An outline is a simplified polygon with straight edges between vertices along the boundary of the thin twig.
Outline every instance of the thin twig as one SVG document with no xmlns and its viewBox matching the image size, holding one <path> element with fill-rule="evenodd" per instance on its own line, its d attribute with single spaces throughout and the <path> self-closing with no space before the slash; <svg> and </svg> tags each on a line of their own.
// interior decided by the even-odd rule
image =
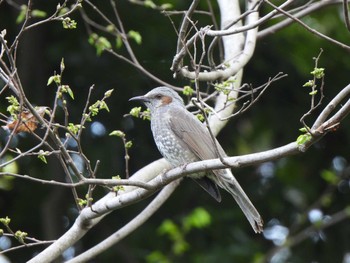
<svg viewBox="0 0 350 263">
<path fill-rule="evenodd" d="M 344 18 L 347 30 L 350 31 L 350 24 L 349 13 L 348 0 L 343 0 L 343 10 Z"/>
<path fill-rule="evenodd" d="M 334 5 L 342 3 L 343 0 L 321 0 L 304 7 L 300 12 L 293 14 L 293 16 L 297 18 L 301 18 L 320 9 L 321 9 L 330 5 Z M 267 28 L 262 30 L 258 33 L 258 39 L 260 39 L 275 33 L 280 30 L 288 26 L 294 22 L 294 20 L 287 17 L 282 21 Z"/>
<path fill-rule="evenodd" d="M 277 10 L 281 13 L 298 23 L 308 31 L 315 35 L 332 43 L 348 51 L 350 51 L 350 46 L 347 45 L 323 34 L 316 30 L 310 27 L 305 23 L 303 22 L 298 18 L 292 15 L 280 8 L 275 5 L 269 1 L 267 0 L 264 1 Z"/>
<path fill-rule="evenodd" d="M 185 41 L 185 36 L 187 31 L 188 25 L 189 25 L 191 21 L 191 17 L 197 6 L 200 1 L 198 0 L 194 0 L 191 4 L 187 11 L 184 14 L 180 28 L 178 34 L 178 38 L 176 52 L 177 54 L 183 46 L 183 44 Z"/>
<path fill-rule="evenodd" d="M 11 176 L 43 184 L 48 185 L 58 186 L 70 188 L 75 188 L 79 186 L 87 185 L 91 185 L 110 186 L 133 186 L 138 187 L 149 190 L 153 190 L 155 188 L 147 183 L 145 183 L 140 181 L 136 181 L 128 179 L 105 179 L 87 178 L 81 181 L 68 183 L 51 180 L 50 181 L 38 178 L 31 176 L 5 172 L 0 172 L 0 176 Z"/>
<path fill-rule="evenodd" d="M 317 93 L 318 93 L 316 89 L 316 83 L 317 79 L 315 73 L 312 81 L 311 94 L 311 98 L 310 107 L 309 111 L 304 114 L 300 119 L 300 121 L 309 133 L 312 135 L 312 132 L 305 122 L 305 118 L 311 115 L 321 104 L 324 98 L 323 87 L 324 89 L 324 77 L 322 77 L 321 81 L 321 85 L 319 89 L 320 91 L 320 97 L 316 105 L 315 104 L 315 98 Z M 323 52 L 322 48 L 319 54 L 315 59 L 315 64 L 314 69 L 317 69 L 318 67 L 318 62 L 322 53 L 324 53 Z"/>
</svg>

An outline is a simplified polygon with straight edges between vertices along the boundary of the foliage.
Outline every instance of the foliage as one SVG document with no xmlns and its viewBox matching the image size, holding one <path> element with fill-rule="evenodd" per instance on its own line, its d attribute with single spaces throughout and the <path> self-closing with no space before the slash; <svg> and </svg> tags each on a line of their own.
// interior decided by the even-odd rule
<svg viewBox="0 0 350 263">
<path fill-rule="evenodd" d="M 213 35 L 220 18 L 218 3 L 201 1 L 196 12 L 184 14 L 181 10 L 188 10 L 190 2 L 168 1 L 72 1 L 18 4 L 8 0 L 0 1 L 1 36 L 0 41 L 1 77 L 5 74 L 10 78 L 0 80 L 0 109 L 2 125 L 0 134 L 0 250 L 10 250 L 3 254 L 15 263 L 31 259 L 72 227 L 79 214 L 97 216 L 103 208 L 94 206 L 107 194 L 113 197 L 108 204 L 119 202 L 121 209 L 110 213 L 96 226 L 89 220 L 91 231 L 70 247 L 74 256 L 92 247 L 126 225 L 147 206 L 146 201 L 127 203 L 129 199 L 118 199 L 120 194 L 134 187 L 128 177 L 160 157 L 151 137 L 149 123 L 132 118 L 150 119 L 150 111 L 127 103 L 130 97 L 143 94 L 155 86 L 164 85 L 172 86 L 190 100 L 200 92 L 204 109 L 210 119 L 216 115 L 230 121 L 217 138 L 230 157 L 272 149 L 290 142 L 296 144 L 303 153 L 250 164 L 246 167 L 240 166 L 245 156 L 237 160 L 233 173 L 266 221 L 265 234 L 255 237 L 233 199 L 224 193 L 222 203 L 216 203 L 189 179 L 185 179 L 163 206 L 145 223 L 110 249 L 99 254 L 96 261 L 111 262 L 117 258 L 123 262 L 327 262 L 346 262 L 350 234 L 347 227 L 349 215 L 349 119 L 343 119 L 327 124 L 327 119 L 316 129 L 312 125 L 328 105 L 335 113 L 346 108 L 346 99 L 332 107 L 329 103 L 349 82 L 347 73 L 350 69 L 347 46 L 328 41 L 316 33 L 322 33 L 345 44 L 350 33 L 346 28 L 346 19 L 341 6 L 325 5 L 301 19 L 317 31 L 312 34 L 298 22 L 265 35 L 260 34 L 286 18 L 280 14 L 259 25 L 256 46 L 251 59 L 244 63 L 243 83 L 239 78 L 225 78 L 221 75 L 213 80 L 201 79 L 207 73 L 221 73 L 234 69 L 237 64 L 223 60 L 222 37 Z M 312 6 L 323 5 L 322 0 L 285 8 L 294 15 Z M 259 8 L 261 18 L 274 9 L 267 1 L 250 8 Z M 146 191 L 159 192 L 148 184 L 139 184 L 139 196 L 144 198 Z M 216 105 L 221 100 L 225 108 L 233 106 L 234 112 L 227 116 L 220 115 L 225 111 Z M 189 108 L 204 122 L 204 116 L 189 104 Z M 285 72 L 289 77 L 274 78 L 277 72 Z M 247 16 L 258 12 L 246 12 L 241 22 L 248 23 Z M 156 169 L 163 180 L 167 175 L 163 169 Z M 232 57 L 236 59 L 249 53 L 245 50 Z M 244 38 L 254 31 L 244 28 Z M 60 260 L 69 260 L 68 252 Z M 242 44 L 237 46 L 250 45 L 250 40 Z M 196 78 L 187 78 L 192 72 Z"/>
</svg>

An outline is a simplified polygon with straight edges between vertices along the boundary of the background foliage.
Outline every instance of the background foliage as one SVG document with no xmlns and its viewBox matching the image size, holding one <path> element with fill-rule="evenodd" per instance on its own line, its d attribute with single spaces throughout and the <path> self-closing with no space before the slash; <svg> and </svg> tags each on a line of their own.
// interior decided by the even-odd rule
<svg viewBox="0 0 350 263">
<path fill-rule="evenodd" d="M 350 128 L 349 120 L 345 120 L 337 131 L 328 135 L 304 154 L 234 171 L 237 178 L 265 219 L 266 229 L 263 235 L 255 235 L 245 221 L 244 216 L 228 194 L 223 194 L 223 200 L 219 205 L 189 179 L 185 180 L 166 204 L 143 226 L 107 252 L 99 256 L 94 262 L 111 262 L 117 260 L 123 262 L 262 262 L 273 249 L 282 248 L 285 230 L 291 235 L 305 230 L 315 220 L 328 217 L 348 206 L 350 200 L 349 177 L 350 172 L 349 161 Z M 78 122 L 90 87 L 94 84 L 93 101 L 100 99 L 107 90 L 114 89 L 112 97 L 107 101 L 110 112 L 103 111 L 85 127 L 82 144 L 92 164 L 100 159 L 99 178 L 108 178 L 118 174 L 125 178 L 123 142 L 119 139 L 107 135 L 114 129 L 124 130 L 134 146 L 130 149 L 130 169 L 132 173 L 160 156 L 153 142 L 148 122 L 126 116 L 134 105 L 128 102 L 129 97 L 143 94 L 159 84 L 151 80 L 131 66 L 105 52 L 97 56 L 96 49 L 88 43 L 89 35 L 78 12 L 71 16 L 77 23 L 77 29 L 66 30 L 59 21 L 45 24 L 25 33 L 18 52 L 18 70 L 29 99 L 37 105 L 51 105 L 55 94 L 55 88 L 46 85 L 49 77 L 59 70 L 60 60 L 64 58 L 66 68 L 63 77 L 63 82 L 69 84 L 75 95 L 74 101 L 67 96 L 71 122 Z M 314 66 L 314 58 L 323 50 L 319 65 L 325 68 L 325 104 L 349 82 L 350 61 L 346 51 L 314 36 L 298 25 L 293 25 L 259 41 L 253 58 L 245 69 L 243 82 L 258 86 L 278 72 L 288 73 L 288 77 L 274 83 L 256 105 L 247 112 L 232 120 L 219 136 L 219 140 L 229 155 L 239 155 L 269 149 L 297 139 L 301 125 L 299 119 L 309 108 L 309 90 L 301 86 L 309 79 Z M 12 229 L 20 229 L 39 239 L 51 240 L 57 238 L 72 224 L 77 214 L 74 201 L 69 189 L 59 187 L 45 186 L 24 180 L 0 177 L 0 217 L 10 216 Z M 189 84 L 182 80 L 173 79 L 170 68 L 174 53 L 177 36 L 168 17 L 155 10 L 123 1 L 116 2 L 126 29 L 139 32 L 142 37 L 142 43 L 133 42 L 133 47 L 141 63 L 151 72 L 163 80 L 178 86 Z M 350 236 L 349 221 L 345 220 L 323 230 L 312 230 L 307 238 L 289 249 L 283 250 L 273 262 L 285 262 L 283 257 L 289 255 L 288 262 L 350 262 Z M 74 252 L 85 250 L 134 217 L 150 200 L 146 200 L 130 207 L 114 212 L 77 244 Z M 308 24 L 341 41 L 348 43 L 350 34 L 344 26 L 339 6 L 334 6 L 320 11 L 304 19 Z M 16 162 L 13 168 L 24 174 L 34 174 L 41 178 L 61 180 L 63 174 L 55 158 L 48 157 L 47 165 L 36 158 L 29 157 Z M 22 25 L 14 23 L 21 12 L 6 2 L 0 1 L 0 30 L 7 28 L 7 38 L 13 39 Z M 40 248 L 25 248 L 5 255 L 13 262 L 22 262 L 37 252 Z M 24 149 L 33 145 L 33 138 L 26 134 L 18 134 L 12 147 Z M 34 1 L 33 7 L 48 12 L 55 10 L 57 3 L 50 1 Z M 168 1 L 178 10 L 187 8 L 187 1 Z M 97 1 L 96 5 L 109 16 L 111 11 L 105 1 Z M 5 113 L 8 105 L 4 94 L 0 99 L 0 112 Z M 7 132 L 0 128 L 0 148 L 5 144 Z M 94 193 L 97 199 L 109 190 L 99 188 Z M 188 223 L 192 215 L 195 219 L 208 218 L 202 223 Z M 0 238 L 0 248 L 5 248 L 9 239 Z M 182 17 L 174 15 L 175 27 Z M 307 121 L 313 122 L 312 115 Z M 3 158 L 12 158 L 10 154 Z"/>
</svg>

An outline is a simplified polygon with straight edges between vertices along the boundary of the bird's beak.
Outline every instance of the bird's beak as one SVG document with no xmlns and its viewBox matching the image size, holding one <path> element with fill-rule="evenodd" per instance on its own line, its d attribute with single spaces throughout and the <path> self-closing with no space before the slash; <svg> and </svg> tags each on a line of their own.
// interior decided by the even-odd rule
<svg viewBox="0 0 350 263">
<path fill-rule="evenodd" d="M 148 98 L 145 96 L 135 96 L 137 97 L 133 97 L 128 100 L 131 101 L 138 101 L 145 102 L 149 102 L 149 98 Z"/>
</svg>

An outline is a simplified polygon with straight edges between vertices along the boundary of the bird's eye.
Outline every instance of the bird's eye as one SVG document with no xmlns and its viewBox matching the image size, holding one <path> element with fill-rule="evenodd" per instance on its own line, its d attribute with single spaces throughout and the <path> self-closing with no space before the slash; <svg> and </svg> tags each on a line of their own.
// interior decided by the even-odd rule
<svg viewBox="0 0 350 263">
<path fill-rule="evenodd" d="M 156 99 L 161 99 L 162 97 L 162 95 L 160 94 L 158 94 L 156 95 L 155 96 Z"/>
</svg>

